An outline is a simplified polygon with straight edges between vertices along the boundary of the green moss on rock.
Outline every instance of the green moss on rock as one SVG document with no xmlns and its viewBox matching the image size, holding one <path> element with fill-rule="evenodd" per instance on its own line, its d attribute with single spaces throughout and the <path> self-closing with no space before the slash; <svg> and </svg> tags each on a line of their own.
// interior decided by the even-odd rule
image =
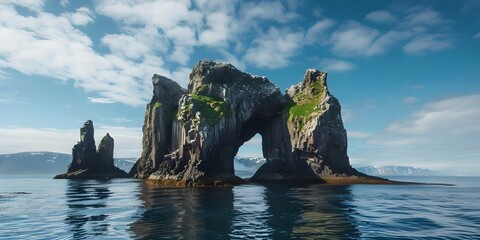
<svg viewBox="0 0 480 240">
<path fill-rule="evenodd" d="M 196 111 L 199 111 L 202 115 L 202 119 L 204 119 L 209 126 L 212 126 L 219 122 L 222 118 L 231 114 L 231 110 L 227 103 L 221 98 L 214 96 L 208 96 L 193 94 L 193 105 Z"/>
<path fill-rule="evenodd" d="M 289 122 L 293 123 L 299 130 L 303 129 L 304 125 L 309 121 L 321 111 L 318 107 L 324 95 L 325 88 L 322 81 L 319 79 L 311 84 L 301 91 L 293 95 L 292 97 L 286 105 L 286 109 L 289 113 Z"/>
<path fill-rule="evenodd" d="M 155 102 L 154 106 L 152 107 L 155 109 L 163 105 L 161 104 L 163 103 L 157 102 Z"/>
</svg>

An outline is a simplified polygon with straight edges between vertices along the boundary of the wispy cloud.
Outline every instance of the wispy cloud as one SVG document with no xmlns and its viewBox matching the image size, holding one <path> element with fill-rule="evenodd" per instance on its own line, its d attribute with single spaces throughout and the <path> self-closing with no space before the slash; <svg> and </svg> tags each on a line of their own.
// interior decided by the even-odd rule
<svg viewBox="0 0 480 240">
<path fill-rule="evenodd" d="M 289 29 L 283 29 L 271 28 L 266 34 L 256 39 L 253 46 L 247 50 L 245 57 L 246 61 L 254 64 L 260 67 L 273 68 L 285 67 L 289 62 L 289 58 L 296 54 L 302 45 L 303 39 L 303 32 L 296 32 Z"/>
<path fill-rule="evenodd" d="M 94 13 L 89 8 L 85 7 L 80 7 L 73 13 L 65 13 L 61 15 L 65 17 L 65 18 L 69 20 L 73 25 L 80 26 L 85 26 L 94 21 Z"/>
<path fill-rule="evenodd" d="M 439 170 L 454 174 L 477 175 L 480 170 L 478 162 L 480 155 L 477 149 L 480 144 L 478 119 L 480 119 L 480 106 L 476 103 L 480 102 L 480 95 L 470 95 L 442 100 L 425 104 L 420 111 L 410 115 L 404 120 L 393 122 L 381 132 L 366 138 L 366 145 L 361 149 L 357 149 L 349 155 L 356 159 L 356 164 L 397 165 L 409 165 Z"/>
<path fill-rule="evenodd" d="M 454 43 L 448 27 L 452 22 L 441 14 L 429 7 L 413 7 L 394 14 L 388 11 L 382 10 L 369 13 L 365 17 L 367 21 L 377 23 L 391 23 L 391 27 L 386 31 L 355 21 L 347 21 L 340 25 L 333 33 L 330 38 L 331 51 L 336 55 L 346 57 L 371 56 L 382 54 L 398 46 L 403 46 L 403 51 L 408 54 L 417 54 L 432 51 L 439 51 L 453 47 Z"/>
<path fill-rule="evenodd" d="M 92 103 L 109 104 L 115 103 L 117 102 L 111 99 L 106 98 L 102 98 L 88 97 L 88 101 Z"/>
<path fill-rule="evenodd" d="M 413 96 L 408 96 L 410 97 L 406 97 L 401 101 L 408 104 L 413 103 L 419 100 L 417 99 L 419 98 L 417 98 Z"/>
<path fill-rule="evenodd" d="M 438 51 L 453 47 L 452 40 L 448 39 L 444 39 L 441 35 L 432 34 L 428 35 L 423 35 L 416 37 L 408 43 L 403 47 L 404 52 L 408 54 L 419 54 L 424 53 L 428 51 Z"/>
<path fill-rule="evenodd" d="M 30 103 L 30 99 L 22 97 L 21 97 L 18 90 L 15 90 L 15 91 L 3 93 L 0 93 L 0 104 L 26 104 Z"/>
<path fill-rule="evenodd" d="M 384 10 L 378 10 L 380 11 L 375 11 L 368 14 L 367 14 L 365 18 L 370 21 L 376 23 L 382 24 L 386 24 L 390 23 L 395 22 L 398 20 L 396 16 L 394 16 L 391 12 Z"/>
<path fill-rule="evenodd" d="M 341 60 L 326 58 L 327 59 L 323 59 L 320 63 L 321 69 L 324 69 L 328 71 L 337 72 L 343 72 L 351 70 L 355 68 L 356 67 L 355 64 L 342 60 Z"/>
<path fill-rule="evenodd" d="M 474 34 L 474 39 L 480 39 L 480 32 L 478 33 L 475 35 Z"/>
<path fill-rule="evenodd" d="M 375 39 L 380 36 L 380 32 L 374 29 L 355 21 L 350 21 L 345 23 L 332 34 L 330 41 L 332 44 L 332 50 L 336 55 L 346 56 L 367 55 L 368 50 L 371 46 Z"/>
<path fill-rule="evenodd" d="M 305 34 L 305 41 L 307 44 L 311 44 L 320 43 L 324 44 L 325 42 L 328 38 L 329 34 L 329 30 L 335 25 L 335 21 L 329 18 L 318 21 L 307 30 Z"/>
</svg>

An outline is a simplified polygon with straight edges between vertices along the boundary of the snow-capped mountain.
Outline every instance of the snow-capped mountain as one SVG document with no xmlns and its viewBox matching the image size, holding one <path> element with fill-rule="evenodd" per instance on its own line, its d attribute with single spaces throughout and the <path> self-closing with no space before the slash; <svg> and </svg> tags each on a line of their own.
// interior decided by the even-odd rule
<svg viewBox="0 0 480 240">
<path fill-rule="evenodd" d="M 234 164 L 235 174 L 239 177 L 243 178 L 247 178 L 253 176 L 254 174 L 266 161 L 264 158 L 258 158 L 260 157 L 255 158 L 247 157 L 235 157 L 234 160 Z"/>
<path fill-rule="evenodd" d="M 266 162 L 264 158 L 256 157 L 258 158 L 244 157 L 235 157 L 233 160 L 233 165 L 235 169 L 235 175 L 236 175 L 242 178 L 248 178 L 252 176 L 253 176 L 258 169 L 259 168 Z"/>
<path fill-rule="evenodd" d="M 50 152 L 21 152 L 23 153 L 5 154 L 0 154 L 0 174 L 3 175 L 28 174 L 43 175 L 58 174 L 66 171 L 68 164 L 72 161 L 72 156 L 69 154 Z M 136 158 L 115 158 L 115 165 L 128 172 L 136 161 Z"/>
<path fill-rule="evenodd" d="M 356 168 L 358 171 L 364 173 L 368 175 L 377 176 L 429 176 L 440 175 L 440 173 L 432 171 L 428 169 L 418 168 L 419 167 L 401 166 L 365 166 L 367 167 L 362 167 Z"/>
</svg>

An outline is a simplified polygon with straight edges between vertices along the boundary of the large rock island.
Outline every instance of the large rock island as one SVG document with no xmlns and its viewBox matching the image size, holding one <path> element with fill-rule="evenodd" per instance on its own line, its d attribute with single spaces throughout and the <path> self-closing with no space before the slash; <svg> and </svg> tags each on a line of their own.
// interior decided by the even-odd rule
<svg viewBox="0 0 480 240">
<path fill-rule="evenodd" d="M 125 178 L 129 175 L 124 171 L 114 166 L 113 152 L 114 148 L 114 140 L 108 133 L 102 138 L 97 151 L 94 138 L 94 129 L 92 120 L 87 120 L 80 130 L 80 141 L 76 144 L 74 146 L 72 150 L 72 161 L 66 173 L 55 176 L 54 179 L 97 179 L 120 178 Z"/>
<path fill-rule="evenodd" d="M 327 85 L 327 74 L 314 69 L 308 69 L 302 82 L 292 87 L 284 94 L 271 82 L 266 78 L 242 72 L 229 64 L 210 61 L 200 61 L 191 72 L 187 91 L 168 78 L 157 75 L 153 75 L 154 95 L 147 108 L 143 130 L 143 153 L 129 174 L 138 178 L 146 178 L 158 184 L 181 186 L 204 186 L 234 184 L 245 181 L 234 175 L 233 160 L 241 145 L 258 133 L 262 136 L 263 154 L 267 161 L 250 180 L 258 182 L 278 181 L 283 182 L 295 182 L 299 181 L 316 182 L 343 181 L 350 182 L 383 181 L 370 178 L 351 167 L 347 153 L 347 135 L 343 125 L 339 101 L 330 94 Z"/>
</svg>

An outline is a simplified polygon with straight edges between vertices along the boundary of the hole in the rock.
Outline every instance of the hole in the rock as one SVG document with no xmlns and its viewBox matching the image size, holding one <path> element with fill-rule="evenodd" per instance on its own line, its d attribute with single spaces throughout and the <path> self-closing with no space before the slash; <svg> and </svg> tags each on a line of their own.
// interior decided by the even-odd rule
<svg viewBox="0 0 480 240">
<path fill-rule="evenodd" d="M 260 134 L 256 134 L 256 135 L 246 142 L 240 147 L 238 152 L 234 159 L 234 165 L 235 175 L 242 178 L 249 178 L 253 176 L 260 166 L 264 164 L 265 160 L 263 156 L 262 145 L 262 138 Z"/>
</svg>

